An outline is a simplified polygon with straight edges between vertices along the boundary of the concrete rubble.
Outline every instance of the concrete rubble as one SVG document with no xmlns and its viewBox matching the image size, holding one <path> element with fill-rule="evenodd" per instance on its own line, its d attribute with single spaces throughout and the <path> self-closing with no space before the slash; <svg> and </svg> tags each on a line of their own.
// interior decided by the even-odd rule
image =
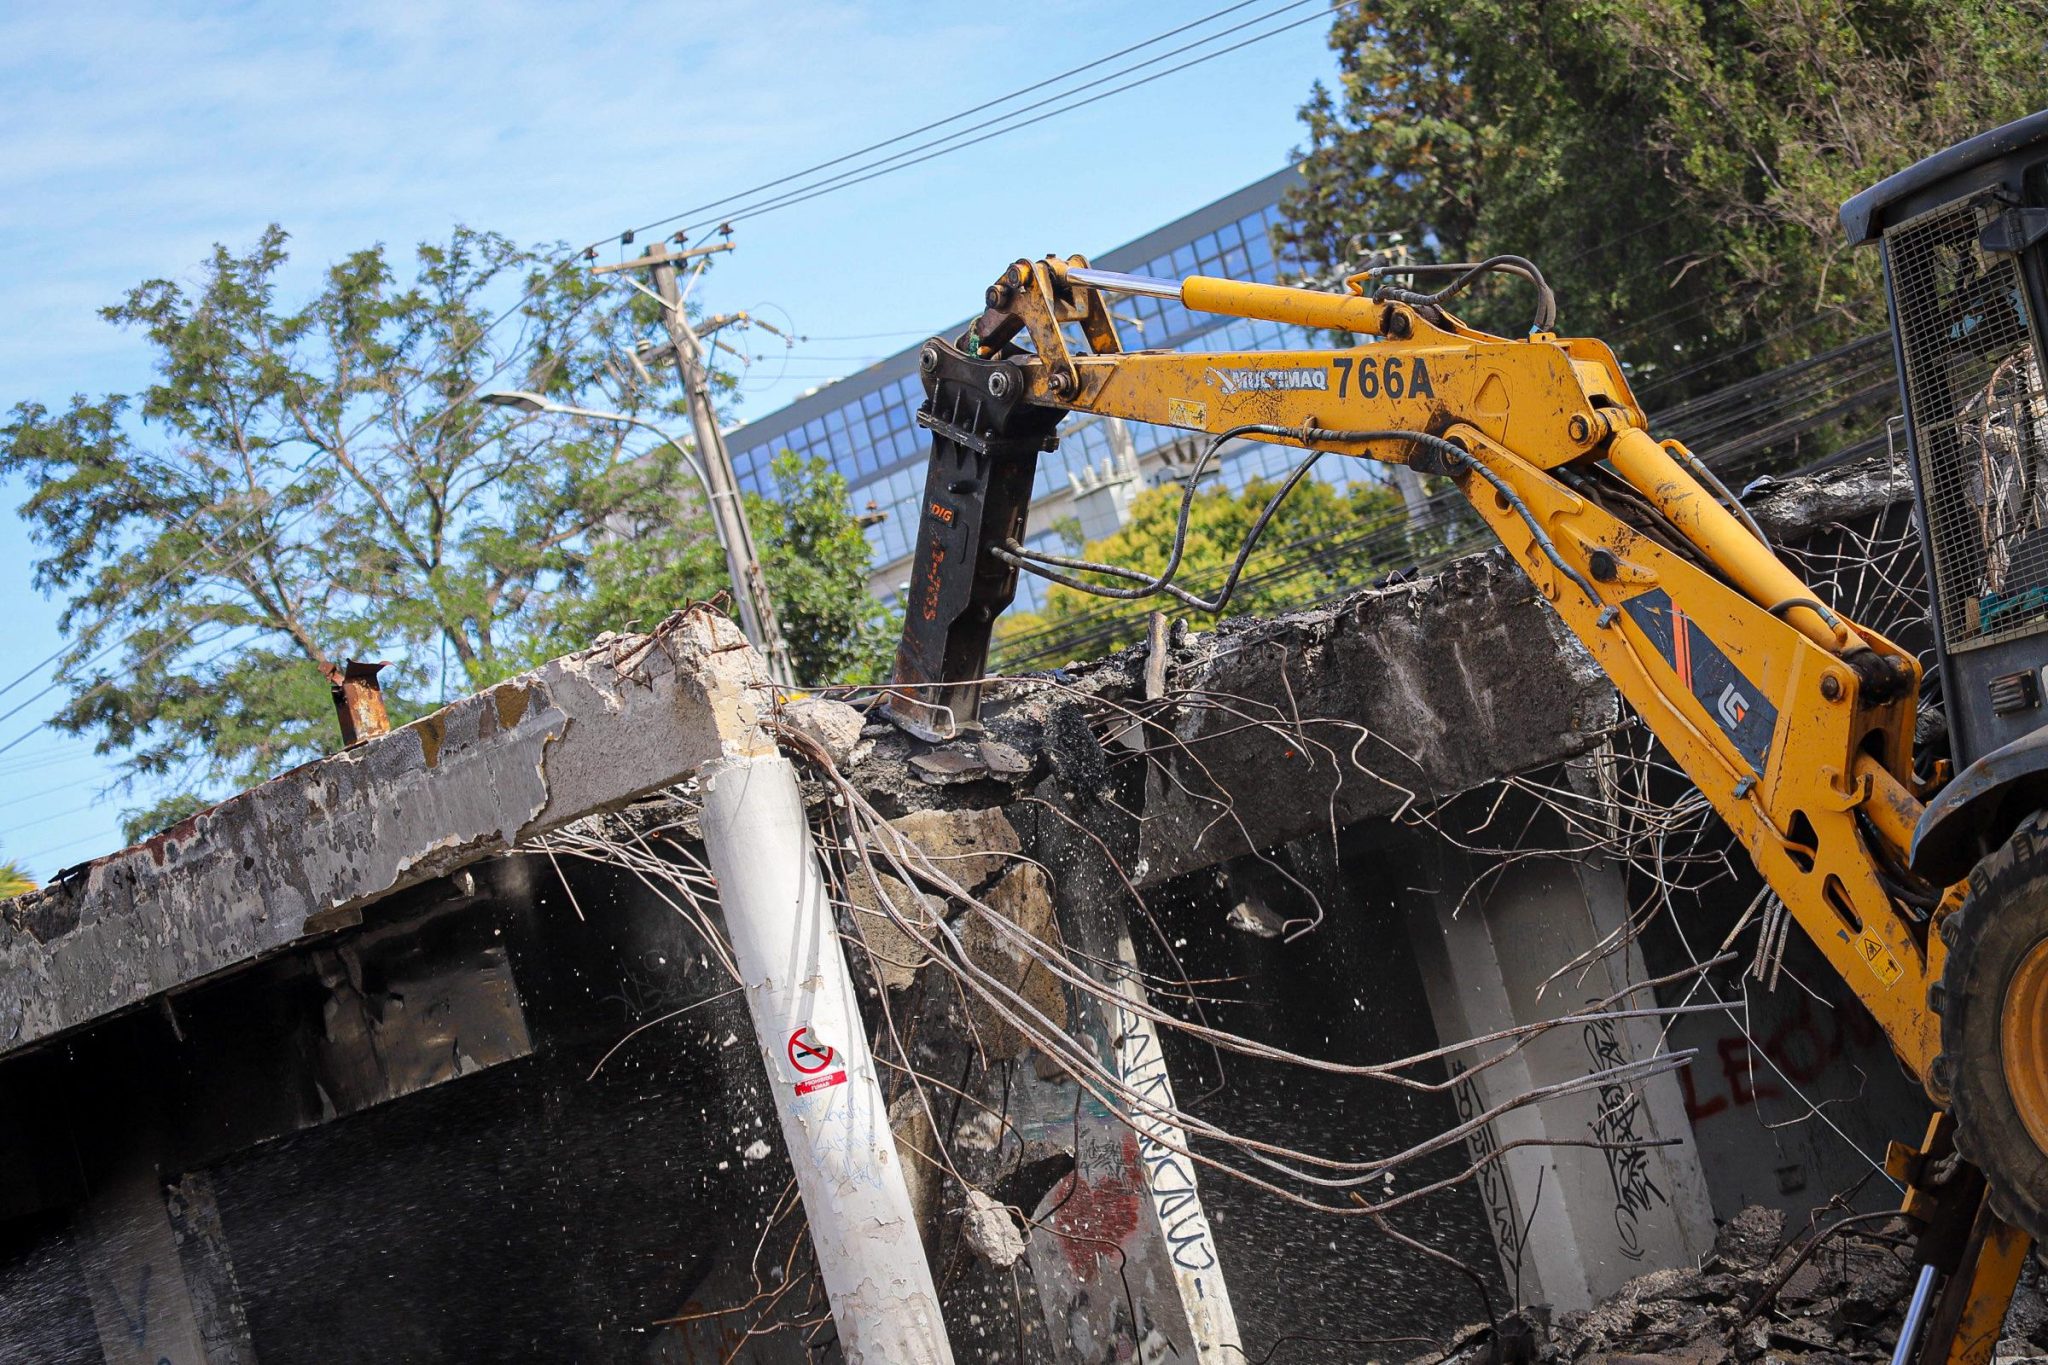
<svg viewBox="0 0 2048 1365">
<path fill-rule="evenodd" d="M 1890 1360 L 1913 1281 L 1909 1229 L 1903 1221 L 1865 1223 L 1828 1235 L 1829 1217 L 1792 1229 L 1780 1210 L 1751 1205 L 1722 1226 L 1711 1255 L 1697 1266 L 1662 1268 L 1637 1277 L 1589 1310 L 1533 1315 L 1503 1326 L 1499 1351 L 1491 1327 L 1476 1326 L 1461 1334 L 1458 1349 L 1416 1357 L 1412 1365 L 1476 1365 L 1504 1358 L 1553 1365 L 1715 1365 L 1719 1362 L 1780 1362 L 1784 1365 L 1839 1365 Z M 2048 1359 L 2048 1299 L 2043 1299 L 2038 1261 L 2018 1293 L 1994 1362 Z"/>
</svg>

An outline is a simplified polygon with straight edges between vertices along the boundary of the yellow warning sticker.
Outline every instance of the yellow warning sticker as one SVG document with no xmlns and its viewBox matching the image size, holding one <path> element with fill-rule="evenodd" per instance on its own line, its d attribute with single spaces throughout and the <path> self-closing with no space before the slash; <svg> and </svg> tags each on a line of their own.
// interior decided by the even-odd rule
<svg viewBox="0 0 2048 1365">
<path fill-rule="evenodd" d="M 1172 425 L 1200 428 L 1205 426 L 1207 417 L 1206 404 L 1183 399 L 1170 399 L 1168 406 L 1168 422 Z"/>
<path fill-rule="evenodd" d="M 1903 973 L 1903 968 L 1897 959 L 1877 937 L 1865 930 L 1856 941 L 1856 951 L 1879 979 L 1887 986 L 1897 983 Z"/>
</svg>

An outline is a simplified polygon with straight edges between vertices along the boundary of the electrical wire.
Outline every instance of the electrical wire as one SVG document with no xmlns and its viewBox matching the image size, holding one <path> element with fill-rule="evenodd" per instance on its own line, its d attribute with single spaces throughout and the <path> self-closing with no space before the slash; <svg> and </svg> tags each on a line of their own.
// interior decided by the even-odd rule
<svg viewBox="0 0 2048 1365">
<path fill-rule="evenodd" d="M 948 155 L 1091 105 L 1205 63 L 1312 22 L 1323 21 L 1332 12 L 1357 4 L 1360 0 L 1335 0 L 1328 10 L 1315 13 L 1158 72 L 1015 121 L 950 146 L 939 146 L 974 130 L 966 129 L 901 152 L 874 164 L 876 168 L 859 167 L 826 180 L 725 214 L 686 224 L 685 234 L 745 219 L 756 218 Z M 671 218 L 653 226 L 664 226 L 677 220 Z M 912 154 L 933 147 L 922 155 Z"/>
<path fill-rule="evenodd" d="M 684 218 L 711 213 L 732 204 L 880 150 L 1044 90 L 1070 78 L 1179 35 L 1250 6 L 1259 0 L 1242 0 L 1118 50 L 926 124 L 835 157 L 632 228 L 633 235 L 664 228 Z M 1294 0 L 1256 21 L 1317 0 Z M 1072 90 L 1051 98 L 1061 98 Z"/>
</svg>

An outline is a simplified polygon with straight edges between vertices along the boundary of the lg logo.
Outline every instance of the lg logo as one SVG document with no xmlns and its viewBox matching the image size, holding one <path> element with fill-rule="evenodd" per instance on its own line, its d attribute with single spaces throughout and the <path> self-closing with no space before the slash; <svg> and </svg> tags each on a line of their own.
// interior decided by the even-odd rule
<svg viewBox="0 0 2048 1365">
<path fill-rule="evenodd" d="M 1717 702 L 1717 710 L 1722 721 L 1730 727 L 1739 727 L 1747 716 L 1751 702 L 1731 684 L 1723 687 Z"/>
</svg>

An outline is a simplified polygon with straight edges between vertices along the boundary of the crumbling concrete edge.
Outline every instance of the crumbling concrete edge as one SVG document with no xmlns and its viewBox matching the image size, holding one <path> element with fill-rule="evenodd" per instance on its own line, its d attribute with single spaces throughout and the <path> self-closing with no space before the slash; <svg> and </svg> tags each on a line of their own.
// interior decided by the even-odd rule
<svg viewBox="0 0 2048 1365">
<path fill-rule="evenodd" d="M 134 846 L 86 864 L 41 891 L 0 909 L 0 1056 L 284 947 L 309 934 L 354 923 L 365 904 L 683 779 L 708 759 L 772 751 L 758 661 L 733 623 L 702 609 L 678 614 L 647 635 L 619 636 L 449 705 L 407 726 L 254 787 Z"/>
</svg>

